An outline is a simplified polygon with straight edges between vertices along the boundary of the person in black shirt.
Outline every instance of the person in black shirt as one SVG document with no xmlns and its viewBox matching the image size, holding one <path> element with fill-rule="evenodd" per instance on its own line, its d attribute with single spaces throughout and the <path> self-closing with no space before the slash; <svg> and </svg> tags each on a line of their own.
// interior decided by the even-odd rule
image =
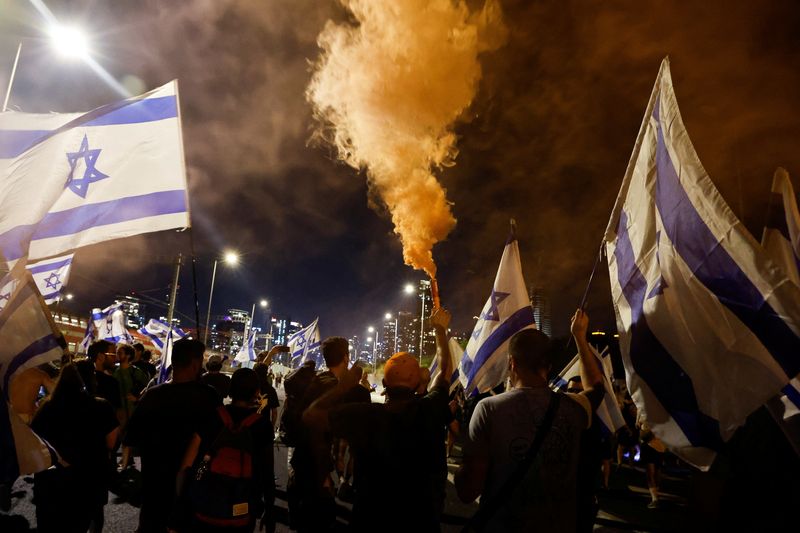
<svg viewBox="0 0 800 533">
<path fill-rule="evenodd" d="M 97 507 L 101 510 L 108 498 L 109 451 L 115 446 L 118 433 L 118 422 L 113 408 L 106 400 L 94 397 L 89 393 L 75 365 L 70 363 L 64 366 L 52 395 L 41 407 L 34 417 L 30 427 L 51 445 L 69 466 L 46 470 L 34 475 L 34 497 L 39 532 L 85 532 L 92 525 L 92 531 L 101 531 L 104 524 L 98 522 Z"/>
<path fill-rule="evenodd" d="M 328 431 L 347 440 L 355 456 L 355 496 L 351 524 L 353 531 L 440 531 L 439 520 L 441 512 L 444 477 L 440 471 L 444 463 L 444 433 L 449 415 L 448 398 L 450 357 L 442 357 L 448 350 L 446 331 L 451 316 L 442 308 L 434 312 L 431 322 L 435 329 L 441 372 L 430 392 L 423 396 L 415 393 L 423 376 L 416 357 L 404 352 L 396 354 L 385 364 L 383 381 L 387 391 L 387 402 L 383 404 L 339 404 L 339 400 L 360 377 L 361 369 L 355 367 L 342 378 L 336 387 L 311 405 L 303 419 L 314 431 L 317 441 Z M 386 513 L 387 505 L 406 512 Z"/>
<path fill-rule="evenodd" d="M 204 345 L 198 341 L 190 339 L 182 339 L 174 343 L 172 357 L 173 381 L 149 388 L 142 397 L 129 422 L 123 444 L 139 448 L 142 462 L 142 486 L 143 496 L 138 533 L 165 532 L 175 499 L 175 481 L 186 449 L 194 433 L 206 437 L 209 423 L 216 417 L 215 409 L 222 403 L 214 389 L 198 381 L 203 362 Z"/>
<path fill-rule="evenodd" d="M 147 373 L 151 380 L 156 374 L 157 370 L 155 365 L 151 362 L 152 356 L 152 352 L 149 350 L 144 350 L 142 345 L 140 343 L 133 346 L 136 348 L 136 346 L 142 346 L 141 356 L 137 355 L 137 359 L 132 363 L 133 365 Z"/>
<path fill-rule="evenodd" d="M 221 372 L 222 366 L 222 358 L 218 355 L 213 355 L 208 358 L 206 365 L 207 372 L 200 377 L 201 382 L 214 388 L 217 392 L 222 400 L 228 397 L 231 383 L 231 377 Z"/>
<path fill-rule="evenodd" d="M 112 373 L 116 367 L 117 357 L 114 343 L 104 340 L 100 340 L 91 344 L 87 352 L 87 357 L 95 365 L 97 384 L 97 396 L 106 400 L 117 410 L 122 408 L 120 389 L 117 380 L 112 377 Z"/>
<path fill-rule="evenodd" d="M 272 385 L 269 375 L 269 368 L 267 364 L 263 363 L 256 363 L 253 368 L 258 377 L 260 388 L 260 401 L 261 405 L 259 412 L 269 413 L 269 418 L 274 428 L 277 422 L 279 403 L 279 399 L 276 391 Z"/>
</svg>

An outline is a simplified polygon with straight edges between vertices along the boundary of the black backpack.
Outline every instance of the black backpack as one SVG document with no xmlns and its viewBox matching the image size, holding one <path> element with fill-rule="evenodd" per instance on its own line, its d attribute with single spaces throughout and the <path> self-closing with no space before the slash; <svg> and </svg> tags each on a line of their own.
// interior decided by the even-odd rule
<svg viewBox="0 0 800 533">
<path fill-rule="evenodd" d="M 232 527 L 246 526 L 253 523 L 260 514 L 260 494 L 256 485 L 255 463 L 253 457 L 254 445 L 250 428 L 262 417 L 257 413 L 250 414 L 236 426 L 224 406 L 219 406 L 218 413 L 224 425 L 197 469 L 195 481 L 192 486 L 191 496 L 195 519 L 201 522 L 217 526 Z"/>
<path fill-rule="evenodd" d="M 302 419 L 303 411 L 308 407 L 305 396 L 309 387 L 316 376 L 315 368 L 308 366 L 303 366 L 289 373 L 284 380 L 284 390 L 286 394 L 279 425 L 279 438 L 286 446 L 295 447 L 302 440 L 303 428 Z"/>
</svg>

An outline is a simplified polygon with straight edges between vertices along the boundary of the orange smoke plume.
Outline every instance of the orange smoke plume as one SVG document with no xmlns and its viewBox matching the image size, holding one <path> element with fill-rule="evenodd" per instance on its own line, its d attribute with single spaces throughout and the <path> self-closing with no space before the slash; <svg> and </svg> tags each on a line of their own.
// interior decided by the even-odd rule
<svg viewBox="0 0 800 533">
<path fill-rule="evenodd" d="M 340 160 L 357 169 L 366 169 L 371 193 L 376 194 L 387 208 L 402 243 L 405 263 L 435 276 L 436 269 L 431 248 L 447 236 L 456 223 L 444 190 L 432 173 L 434 169 L 453 165 L 457 154 L 454 124 L 471 103 L 476 93 L 481 75 L 478 53 L 499 47 L 507 36 L 500 9 L 495 0 L 488 0 L 481 11 L 471 12 L 463 0 L 339 0 L 353 15 L 357 25 L 328 22 L 318 38 L 318 44 L 323 50 L 307 92 L 321 126 L 316 134 L 336 147 Z"/>
</svg>

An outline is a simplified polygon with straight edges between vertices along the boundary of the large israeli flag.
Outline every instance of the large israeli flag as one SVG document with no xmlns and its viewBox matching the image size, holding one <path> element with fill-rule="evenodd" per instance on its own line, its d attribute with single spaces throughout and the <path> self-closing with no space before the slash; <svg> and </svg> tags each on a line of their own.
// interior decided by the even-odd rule
<svg viewBox="0 0 800 533">
<path fill-rule="evenodd" d="M 186 176 L 178 108 L 177 83 L 173 81 L 144 95 L 101 107 L 85 114 L 34 114 L 9 111 L 0 114 L 0 260 L 11 262 L 27 255 L 30 260 L 52 257 L 81 246 L 136 234 L 189 226 Z"/>
<path fill-rule="evenodd" d="M 800 214 L 790 177 L 785 169 L 779 167 L 774 174 L 771 191 L 772 195 L 767 223 L 762 234 L 762 246 L 774 261 L 794 283 L 800 286 Z M 769 410 L 796 451 L 800 454 L 800 379 L 796 376 L 782 389 L 781 394 L 771 399 L 767 404 Z"/>
<path fill-rule="evenodd" d="M 51 304 L 59 301 L 61 294 L 63 288 L 67 285 L 74 254 L 69 254 L 33 263 L 28 263 L 27 268 L 31 273 L 36 284 L 46 303 Z"/>
<path fill-rule="evenodd" d="M 310 325 L 300 330 L 289 337 L 287 343 L 291 357 L 291 366 L 294 368 L 308 360 L 315 360 L 320 346 L 320 335 L 318 327 L 318 316 Z"/>
<path fill-rule="evenodd" d="M 126 322 L 126 316 L 124 311 L 122 302 L 116 302 L 104 309 L 96 308 L 92 310 L 91 320 L 94 326 L 94 338 L 98 340 L 106 340 L 115 343 L 121 343 L 132 344 L 136 341 L 127 329 Z"/>
<path fill-rule="evenodd" d="M 479 317 L 460 362 L 459 376 L 467 396 L 475 395 L 490 390 L 506 380 L 508 368 L 507 354 L 508 342 L 515 333 L 524 329 L 536 327 L 532 308 L 522 272 L 518 243 L 515 232 L 515 225 L 512 220 L 511 232 L 505 246 L 491 293 Z"/>
<path fill-rule="evenodd" d="M 149 338 L 156 347 L 163 352 L 167 338 L 171 329 L 174 340 L 180 340 L 188 335 L 181 328 L 174 326 L 170 327 L 166 322 L 156 319 L 150 319 L 148 323 L 137 331 L 140 334 Z"/>
<path fill-rule="evenodd" d="M 0 363 L 0 394 L 2 401 L 0 408 L 0 483 L 13 483 L 17 476 L 42 471 L 54 464 L 57 459 L 56 455 L 48 445 L 34 434 L 11 407 L 9 401 L 9 391 L 14 385 L 14 379 L 29 369 L 48 362 L 60 360 L 66 344 L 43 301 L 30 274 L 21 262 L 4 277 L 0 284 L 14 287 L 7 304 L 0 313 Z"/>
<path fill-rule="evenodd" d="M 613 376 L 613 371 L 611 358 L 606 347 L 599 353 L 594 346 L 590 347 L 596 358 L 598 365 L 603 375 L 603 385 L 605 392 L 602 402 L 596 411 L 599 420 L 607 432 L 613 434 L 626 425 L 625 421 L 618 403 L 616 397 L 611 380 Z M 580 376 L 580 358 L 577 354 L 559 374 L 554 381 L 553 388 L 560 390 L 565 389 L 568 382 L 576 376 Z"/>
<path fill-rule="evenodd" d="M 706 173 L 690 141 L 678 109 L 667 58 L 662 64 L 605 237 L 611 285 L 628 385 L 636 405 L 657 436 L 673 451 L 699 468 L 708 468 L 722 445 L 744 421 L 745 417 L 785 386 L 800 370 L 800 290 L 772 261 L 723 200 Z"/>
</svg>

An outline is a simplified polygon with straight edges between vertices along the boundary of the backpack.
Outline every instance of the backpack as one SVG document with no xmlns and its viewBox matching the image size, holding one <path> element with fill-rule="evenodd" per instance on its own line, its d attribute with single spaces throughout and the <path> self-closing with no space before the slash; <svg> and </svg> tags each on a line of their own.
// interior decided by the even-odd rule
<svg viewBox="0 0 800 533">
<path fill-rule="evenodd" d="M 307 390 L 316 376 L 314 367 L 302 366 L 288 375 L 284 380 L 284 390 L 286 395 L 279 425 L 279 438 L 286 446 L 295 447 L 302 439 L 302 414 L 307 406 L 305 400 Z"/>
<path fill-rule="evenodd" d="M 262 417 L 257 412 L 248 416 L 239 424 L 235 426 L 229 412 L 221 405 L 217 411 L 224 425 L 197 469 L 195 479 L 191 491 L 191 498 L 195 519 L 206 524 L 223 527 L 234 527 L 245 526 L 254 523 L 260 513 L 261 492 L 255 482 L 253 456 L 254 444 L 250 428 Z"/>
</svg>

